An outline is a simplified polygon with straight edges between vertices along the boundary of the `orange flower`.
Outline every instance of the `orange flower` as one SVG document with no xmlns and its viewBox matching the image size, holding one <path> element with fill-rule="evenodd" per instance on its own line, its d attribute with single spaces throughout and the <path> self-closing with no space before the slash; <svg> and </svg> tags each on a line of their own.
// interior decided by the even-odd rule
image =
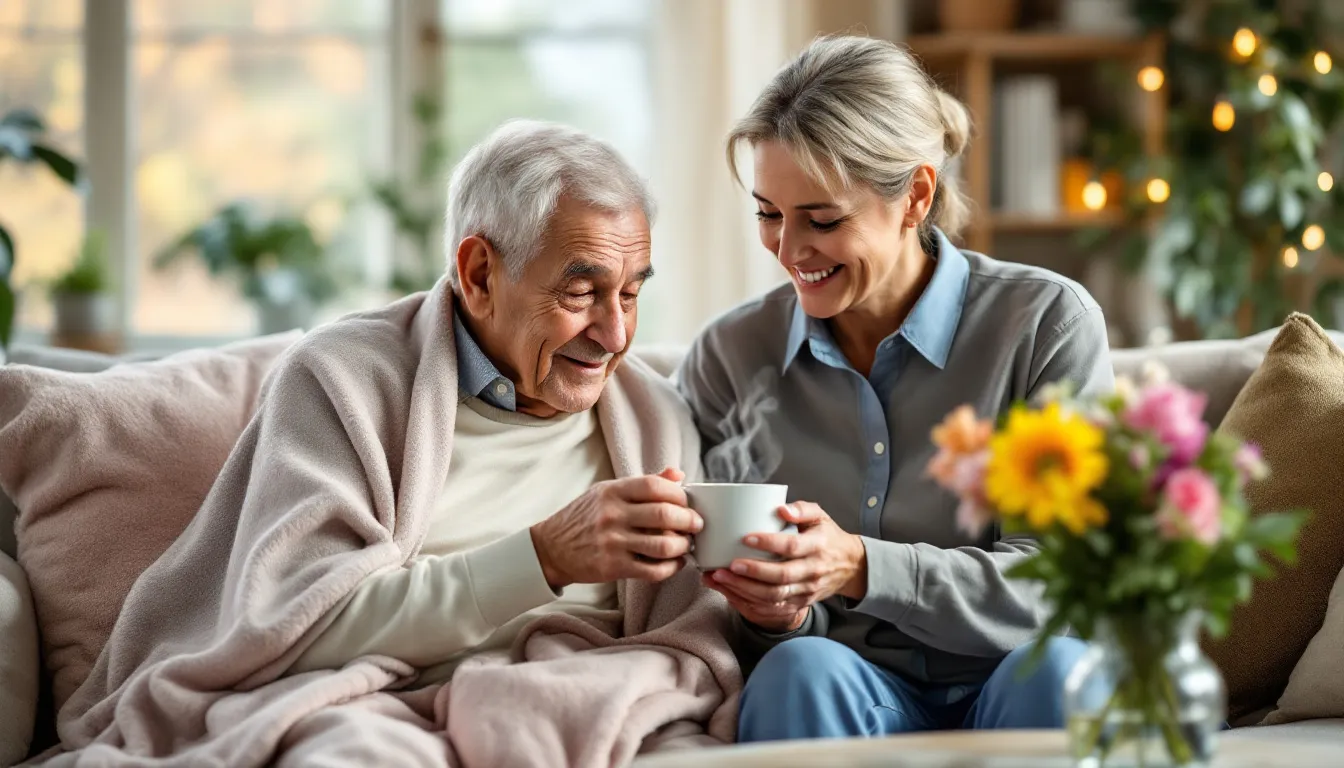
<svg viewBox="0 0 1344 768">
<path fill-rule="evenodd" d="M 968 405 L 962 405 L 951 412 L 942 423 L 932 430 L 932 440 L 938 447 L 954 453 L 963 454 L 975 453 L 988 446 L 992 432 L 992 424 L 987 420 L 978 420 L 972 407 Z"/>
<path fill-rule="evenodd" d="M 951 487 L 954 483 L 956 467 L 960 459 L 984 450 L 988 445 L 994 428 L 988 420 L 978 420 L 972 407 L 968 405 L 962 405 L 947 415 L 942 423 L 932 429 L 932 441 L 940 449 L 928 464 L 927 473 L 945 487 Z"/>
</svg>

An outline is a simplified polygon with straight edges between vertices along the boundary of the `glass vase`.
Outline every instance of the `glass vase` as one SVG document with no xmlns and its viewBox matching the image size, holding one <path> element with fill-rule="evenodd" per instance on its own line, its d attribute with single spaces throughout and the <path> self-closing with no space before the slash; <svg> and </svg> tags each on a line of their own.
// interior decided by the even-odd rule
<svg viewBox="0 0 1344 768">
<path fill-rule="evenodd" d="M 1194 767 L 1210 765 L 1214 757 L 1217 738 L 1225 719 L 1226 699 L 1224 680 L 1215 665 L 1204 655 L 1197 640 L 1203 615 L 1193 612 L 1166 623 L 1149 621 L 1139 617 L 1113 617 L 1098 622 L 1095 638 L 1066 681 L 1064 702 L 1071 759 L 1077 768 L 1160 768 L 1169 766 Z"/>
</svg>

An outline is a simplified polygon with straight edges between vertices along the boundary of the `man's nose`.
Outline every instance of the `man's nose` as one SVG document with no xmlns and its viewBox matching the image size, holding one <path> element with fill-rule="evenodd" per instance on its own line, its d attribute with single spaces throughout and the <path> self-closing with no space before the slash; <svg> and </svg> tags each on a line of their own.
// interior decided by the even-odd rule
<svg viewBox="0 0 1344 768">
<path fill-rule="evenodd" d="M 608 353 L 615 354 L 624 351 L 628 342 L 626 326 L 626 314 L 618 296 L 601 303 L 595 307 L 597 315 L 589 329 L 588 336 L 603 347 Z"/>
</svg>

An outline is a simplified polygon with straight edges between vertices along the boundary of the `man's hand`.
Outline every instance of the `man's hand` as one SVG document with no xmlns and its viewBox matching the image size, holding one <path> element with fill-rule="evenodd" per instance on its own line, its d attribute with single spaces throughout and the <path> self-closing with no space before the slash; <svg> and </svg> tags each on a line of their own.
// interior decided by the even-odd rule
<svg viewBox="0 0 1344 768">
<path fill-rule="evenodd" d="M 591 584 L 634 578 L 657 582 L 671 577 L 681 569 L 690 547 L 689 536 L 703 529 L 703 520 L 689 508 L 686 495 L 680 484 L 685 474 L 672 468 L 655 475 L 627 478 L 598 483 L 553 516 L 531 527 L 533 541 L 546 579 L 554 590 L 576 583 Z"/>
<path fill-rule="evenodd" d="M 769 631 L 780 632 L 793 631 L 802 625 L 812 605 L 836 594 L 860 601 L 866 593 L 866 550 L 858 537 L 843 530 L 817 505 L 809 502 L 796 502 L 780 509 L 781 519 L 798 526 L 799 534 L 759 534 L 745 538 L 746 545 L 783 557 L 783 563 L 744 558 L 734 561 L 729 569 L 721 569 L 705 575 L 706 585 L 722 593 L 747 621 Z"/>
</svg>

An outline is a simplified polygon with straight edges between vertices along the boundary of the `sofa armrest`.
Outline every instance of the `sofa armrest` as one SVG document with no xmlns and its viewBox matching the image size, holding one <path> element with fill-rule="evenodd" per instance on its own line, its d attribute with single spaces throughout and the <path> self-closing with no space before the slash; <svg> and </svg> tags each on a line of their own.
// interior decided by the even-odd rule
<svg viewBox="0 0 1344 768">
<path fill-rule="evenodd" d="M 38 701 L 40 670 L 37 621 L 26 577 L 19 565 L 6 554 L 0 552 L 0 648 L 4 648 L 0 655 L 0 765 L 13 765 L 27 757 L 33 736 Z"/>
</svg>

